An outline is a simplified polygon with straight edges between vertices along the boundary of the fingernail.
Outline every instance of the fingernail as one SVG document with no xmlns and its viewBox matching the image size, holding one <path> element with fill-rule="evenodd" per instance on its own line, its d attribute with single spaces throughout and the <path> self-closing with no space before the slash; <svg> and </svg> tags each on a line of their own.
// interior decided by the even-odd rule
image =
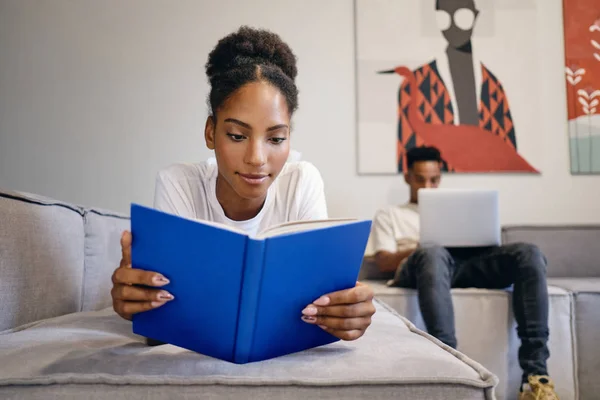
<svg viewBox="0 0 600 400">
<path fill-rule="evenodd" d="M 153 278 L 153 282 L 158 285 L 165 285 L 171 282 L 168 279 L 161 275 L 158 275 Z"/>
<path fill-rule="evenodd" d="M 310 323 L 314 323 L 316 322 L 316 318 L 314 317 L 306 316 L 302 316 L 301 319 L 305 322 Z"/>
<path fill-rule="evenodd" d="M 322 325 L 318 325 L 318 327 L 324 330 L 328 329 L 327 328 L 326 326 Z"/>
<path fill-rule="evenodd" d="M 317 314 L 317 308 L 313 306 L 310 305 L 303 309 L 301 313 L 307 316 L 312 316 Z"/>
<path fill-rule="evenodd" d="M 164 302 L 160 301 L 153 301 L 155 302 L 151 302 L 151 306 L 154 308 L 158 307 L 164 304 Z"/>
<path fill-rule="evenodd" d="M 313 302 L 315 305 L 324 306 L 328 305 L 330 301 L 330 298 L 327 296 L 323 296 Z"/>
<path fill-rule="evenodd" d="M 174 297 L 172 294 L 164 291 L 159 293 L 158 297 L 160 300 L 164 300 L 169 301 L 174 299 Z"/>
</svg>

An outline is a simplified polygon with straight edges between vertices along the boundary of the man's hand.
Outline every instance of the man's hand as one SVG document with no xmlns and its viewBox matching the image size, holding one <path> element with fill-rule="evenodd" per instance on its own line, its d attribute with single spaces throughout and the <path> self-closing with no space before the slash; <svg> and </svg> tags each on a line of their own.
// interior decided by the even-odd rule
<svg viewBox="0 0 600 400">
<path fill-rule="evenodd" d="M 362 336 L 371 323 L 371 317 L 375 312 L 375 308 L 372 302 L 373 296 L 373 290 L 367 285 L 357 282 L 356 286 L 353 288 L 332 293 L 322 296 L 304 309 L 302 318 L 305 322 L 317 325 L 326 331 L 342 340 L 356 340 Z"/>
<path fill-rule="evenodd" d="M 375 255 L 375 263 L 381 272 L 395 272 L 402 262 L 412 254 L 418 248 L 418 242 L 414 241 L 398 241 L 398 250 L 394 253 L 386 251 L 378 251 Z"/>
<path fill-rule="evenodd" d="M 131 265 L 131 249 L 132 237 L 130 232 L 125 231 L 121 237 L 122 257 L 120 265 L 114 272 L 112 276 L 113 287 L 111 291 L 114 310 L 124 319 L 131 320 L 133 314 L 145 311 L 159 307 L 163 305 L 174 298 L 171 294 L 164 290 L 139 287 L 135 285 L 141 285 L 155 287 L 161 287 L 169 283 L 165 277 L 158 273 L 137 269 L 133 269 Z"/>
</svg>

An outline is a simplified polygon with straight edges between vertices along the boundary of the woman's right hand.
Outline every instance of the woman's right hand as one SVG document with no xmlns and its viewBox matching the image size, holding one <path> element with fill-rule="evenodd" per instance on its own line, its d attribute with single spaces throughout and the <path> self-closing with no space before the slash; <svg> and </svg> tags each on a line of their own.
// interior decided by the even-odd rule
<svg viewBox="0 0 600 400">
<path fill-rule="evenodd" d="M 111 291 L 114 310 L 124 319 L 131 320 L 133 314 L 160 307 L 174 298 L 170 293 L 165 290 L 141 287 L 135 285 L 141 285 L 159 288 L 169 283 L 168 279 L 159 273 L 147 271 L 139 269 L 133 269 L 131 263 L 131 250 L 132 236 L 129 231 L 124 231 L 121 238 L 122 256 L 120 265 L 114 272 L 112 276 L 113 287 Z"/>
</svg>

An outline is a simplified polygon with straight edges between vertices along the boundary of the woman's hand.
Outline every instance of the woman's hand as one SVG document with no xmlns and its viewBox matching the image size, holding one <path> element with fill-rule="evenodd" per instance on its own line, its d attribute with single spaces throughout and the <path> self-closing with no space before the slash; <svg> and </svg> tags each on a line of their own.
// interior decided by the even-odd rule
<svg viewBox="0 0 600 400">
<path fill-rule="evenodd" d="M 376 311 L 372 302 L 373 296 L 373 290 L 367 285 L 357 282 L 356 286 L 353 288 L 332 293 L 322 296 L 304 309 L 302 318 L 305 322 L 317 325 L 326 331 L 342 340 L 356 340 L 362 336 L 371 323 L 371 317 Z"/>
<path fill-rule="evenodd" d="M 131 263 L 131 250 L 132 236 L 130 232 L 125 231 L 121 237 L 122 257 L 120 265 L 114 272 L 112 276 L 113 287 L 111 291 L 114 310 L 124 319 L 131 320 L 133 314 L 145 311 L 159 307 L 163 305 L 174 298 L 171 294 L 164 290 L 140 287 L 135 285 L 142 285 L 152 287 L 161 287 L 169 283 L 168 279 L 158 273 L 137 269 L 133 269 Z"/>
</svg>

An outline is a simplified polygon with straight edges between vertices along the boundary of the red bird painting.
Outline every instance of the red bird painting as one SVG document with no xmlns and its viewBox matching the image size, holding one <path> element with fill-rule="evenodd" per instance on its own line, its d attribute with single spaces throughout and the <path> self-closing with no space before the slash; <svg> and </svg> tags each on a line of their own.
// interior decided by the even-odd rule
<svg viewBox="0 0 600 400">
<path fill-rule="evenodd" d="M 471 125 L 431 124 L 424 121 L 419 115 L 414 96 L 408 106 L 408 122 L 420 142 L 426 145 L 438 147 L 449 170 L 456 172 L 524 172 L 539 173 L 536 169 L 527 162 L 516 150 L 513 146 L 494 133 L 479 126 Z M 403 65 L 391 70 L 380 72 L 382 73 L 394 73 L 404 77 L 411 88 L 417 87 L 416 79 L 412 71 Z"/>
</svg>

